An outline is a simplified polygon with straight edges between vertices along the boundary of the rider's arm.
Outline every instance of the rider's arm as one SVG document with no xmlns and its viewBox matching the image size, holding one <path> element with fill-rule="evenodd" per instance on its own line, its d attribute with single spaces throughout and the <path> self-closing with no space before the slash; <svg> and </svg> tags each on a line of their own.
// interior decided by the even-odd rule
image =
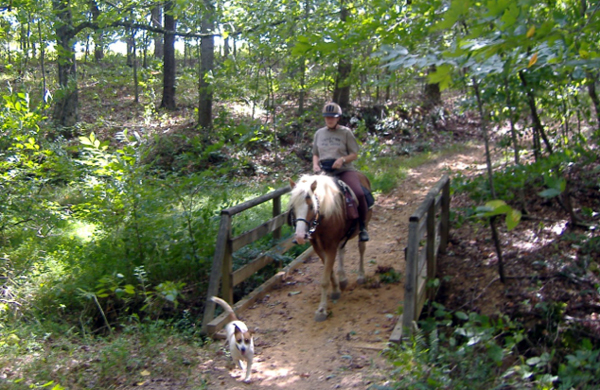
<svg viewBox="0 0 600 390">
<path fill-rule="evenodd" d="M 351 153 L 348 155 L 337 159 L 333 165 L 333 169 L 338 169 L 342 167 L 344 163 L 345 164 L 346 164 L 350 163 L 358 158 L 358 155 L 355 153 Z"/>
<path fill-rule="evenodd" d="M 320 172 L 321 169 L 319 163 L 319 156 L 315 155 L 313 155 L 313 170 L 315 173 Z"/>
</svg>

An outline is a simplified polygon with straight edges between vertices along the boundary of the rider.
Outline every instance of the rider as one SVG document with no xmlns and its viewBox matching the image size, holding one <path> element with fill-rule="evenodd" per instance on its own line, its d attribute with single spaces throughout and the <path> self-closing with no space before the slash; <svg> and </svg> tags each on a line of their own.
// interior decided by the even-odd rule
<svg viewBox="0 0 600 390">
<path fill-rule="evenodd" d="M 323 111 L 326 127 L 318 129 L 314 136 L 313 147 L 313 172 L 320 172 L 323 166 L 330 164 L 331 173 L 337 176 L 349 186 L 355 194 L 358 200 L 359 222 L 359 241 L 369 241 L 369 236 L 366 227 L 365 221 L 368 210 L 367 201 L 356 170 L 351 163 L 358 158 L 359 147 L 351 130 L 344 126 L 339 125 L 338 122 L 342 114 L 342 110 L 340 106 L 333 102 L 329 102 L 324 106 Z"/>
</svg>

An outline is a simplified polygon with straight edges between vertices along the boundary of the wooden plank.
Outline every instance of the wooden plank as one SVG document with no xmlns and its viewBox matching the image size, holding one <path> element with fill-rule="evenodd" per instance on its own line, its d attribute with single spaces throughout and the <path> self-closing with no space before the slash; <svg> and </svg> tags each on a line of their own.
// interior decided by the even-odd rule
<svg viewBox="0 0 600 390">
<path fill-rule="evenodd" d="M 424 267 L 426 263 L 427 254 L 426 247 L 421 247 L 419 250 L 417 260 L 418 260 L 417 271 L 418 273 L 422 273 L 421 272 Z"/>
<path fill-rule="evenodd" d="M 291 191 L 291 187 L 288 185 L 264 195 L 245 202 L 227 209 L 223 210 L 222 213 L 228 214 L 232 216 L 248 209 L 256 206 L 265 202 L 273 199 L 286 193 Z"/>
<path fill-rule="evenodd" d="M 441 224 L 442 224 L 440 233 L 441 239 L 439 251 L 442 253 L 445 253 L 449 237 L 449 233 L 450 203 L 450 182 L 451 181 L 447 180 L 442 190 L 442 199 Z"/>
<path fill-rule="evenodd" d="M 427 269 L 424 268 L 420 274 L 419 273 L 418 282 L 417 307 L 417 310 L 415 316 L 415 321 L 418 321 L 419 318 L 427 298 Z"/>
<path fill-rule="evenodd" d="M 418 228 L 417 239 L 419 241 L 421 241 L 425 235 L 427 226 L 427 218 L 422 218 L 419 222 Z"/>
<path fill-rule="evenodd" d="M 405 291 L 404 296 L 404 301 L 403 326 L 406 332 L 410 332 L 415 316 L 417 310 L 416 305 L 417 281 L 418 272 L 417 271 L 418 259 L 419 241 L 417 238 L 418 219 L 409 221 L 408 245 L 406 263 Z"/>
<path fill-rule="evenodd" d="M 433 278 L 435 274 L 435 262 L 437 253 L 435 251 L 436 227 L 435 202 L 432 202 L 428 211 L 427 216 L 427 230 L 426 261 L 427 263 L 426 278 Z"/>
<path fill-rule="evenodd" d="M 234 252 L 242 248 L 247 245 L 252 243 L 263 237 L 269 233 L 274 231 L 282 226 L 287 223 L 287 213 L 281 214 L 276 217 L 271 219 L 263 224 L 232 239 L 232 251 Z"/>
<path fill-rule="evenodd" d="M 252 261 L 234 272 L 232 278 L 233 279 L 232 283 L 234 287 L 236 286 L 273 261 L 274 256 L 281 255 L 295 245 L 293 244 L 294 237 L 292 236 Z"/>
<path fill-rule="evenodd" d="M 217 237 L 216 246 L 207 292 L 207 299 L 204 310 L 201 333 L 206 334 L 208 325 L 214 316 L 215 304 L 210 298 L 218 294 L 219 285 L 221 280 L 223 260 L 227 251 L 229 236 L 231 229 L 231 216 L 222 212 L 221 217 L 220 225 Z"/>
<path fill-rule="evenodd" d="M 429 205 L 432 201 L 432 199 L 429 195 L 429 193 L 428 193 L 423 201 L 409 219 L 410 222 L 419 221 L 423 218 L 429 207 Z"/>
<path fill-rule="evenodd" d="M 403 330 L 403 315 L 400 315 L 398 320 L 390 336 L 389 341 L 398 344 L 402 342 Z"/>
<path fill-rule="evenodd" d="M 281 196 L 276 196 L 273 200 L 273 207 L 272 214 L 273 218 L 274 218 L 281 214 Z M 281 227 L 279 227 L 274 230 L 273 234 L 273 238 L 276 242 L 277 241 L 281 239 Z M 285 213 L 286 217 L 287 219 L 287 213 Z"/>
<path fill-rule="evenodd" d="M 272 290 L 274 286 L 284 280 L 287 275 L 301 264 L 314 253 L 312 246 L 311 246 L 280 272 L 276 274 L 252 292 L 245 298 L 236 303 L 233 307 L 235 312 L 239 313 L 245 310 Z M 224 313 L 208 323 L 206 327 L 208 335 L 213 335 L 222 329 L 228 321 L 228 315 Z"/>
</svg>

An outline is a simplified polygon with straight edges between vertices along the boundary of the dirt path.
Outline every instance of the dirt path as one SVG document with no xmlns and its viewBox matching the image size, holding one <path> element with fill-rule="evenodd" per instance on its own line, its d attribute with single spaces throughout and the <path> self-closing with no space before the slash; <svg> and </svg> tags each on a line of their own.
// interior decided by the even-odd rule
<svg viewBox="0 0 600 390">
<path fill-rule="evenodd" d="M 321 323 L 314 322 L 313 315 L 318 305 L 320 294 L 319 282 L 322 269 L 321 261 L 315 255 L 291 273 L 285 283 L 239 316 L 255 333 L 255 346 L 256 352 L 251 384 L 242 383 L 243 373 L 239 368 L 233 368 L 229 359 L 224 353 L 220 341 L 216 343 L 213 359 L 205 361 L 200 368 L 207 374 L 208 388 L 212 390 L 255 389 L 282 389 L 305 390 L 367 388 L 371 384 L 383 384 L 392 367 L 380 354 L 385 347 L 398 318 L 397 311 L 403 300 L 403 283 L 389 284 L 378 283 L 377 267 L 392 267 L 404 277 L 404 251 L 408 229 L 408 219 L 423 199 L 428 190 L 440 179 L 444 172 L 455 172 L 481 168 L 484 162 L 482 148 L 470 148 L 454 155 L 440 158 L 411 171 L 403 185 L 388 195 L 378 197 L 369 229 L 371 240 L 368 244 L 365 256 L 365 265 L 368 281 L 363 287 L 356 284 L 356 273 L 358 258 L 356 239 L 349 242 L 346 258 L 346 271 L 349 276 L 349 286 L 337 302 L 330 303 L 329 308 L 332 313 L 329 319 Z"/>
</svg>

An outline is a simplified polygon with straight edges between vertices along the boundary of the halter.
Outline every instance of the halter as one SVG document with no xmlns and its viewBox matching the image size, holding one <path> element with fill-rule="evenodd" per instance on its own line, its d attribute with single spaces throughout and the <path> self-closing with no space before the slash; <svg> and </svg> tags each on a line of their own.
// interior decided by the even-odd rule
<svg viewBox="0 0 600 390">
<path fill-rule="evenodd" d="M 308 232 L 305 235 L 305 239 L 310 240 L 311 236 L 315 231 L 319 224 L 320 215 L 319 212 L 319 202 L 318 198 L 315 193 L 314 196 L 316 206 L 316 210 L 315 215 L 311 221 L 309 221 L 303 218 L 294 218 L 292 219 L 294 227 L 295 227 L 298 221 L 306 223 L 309 228 Z"/>
</svg>

